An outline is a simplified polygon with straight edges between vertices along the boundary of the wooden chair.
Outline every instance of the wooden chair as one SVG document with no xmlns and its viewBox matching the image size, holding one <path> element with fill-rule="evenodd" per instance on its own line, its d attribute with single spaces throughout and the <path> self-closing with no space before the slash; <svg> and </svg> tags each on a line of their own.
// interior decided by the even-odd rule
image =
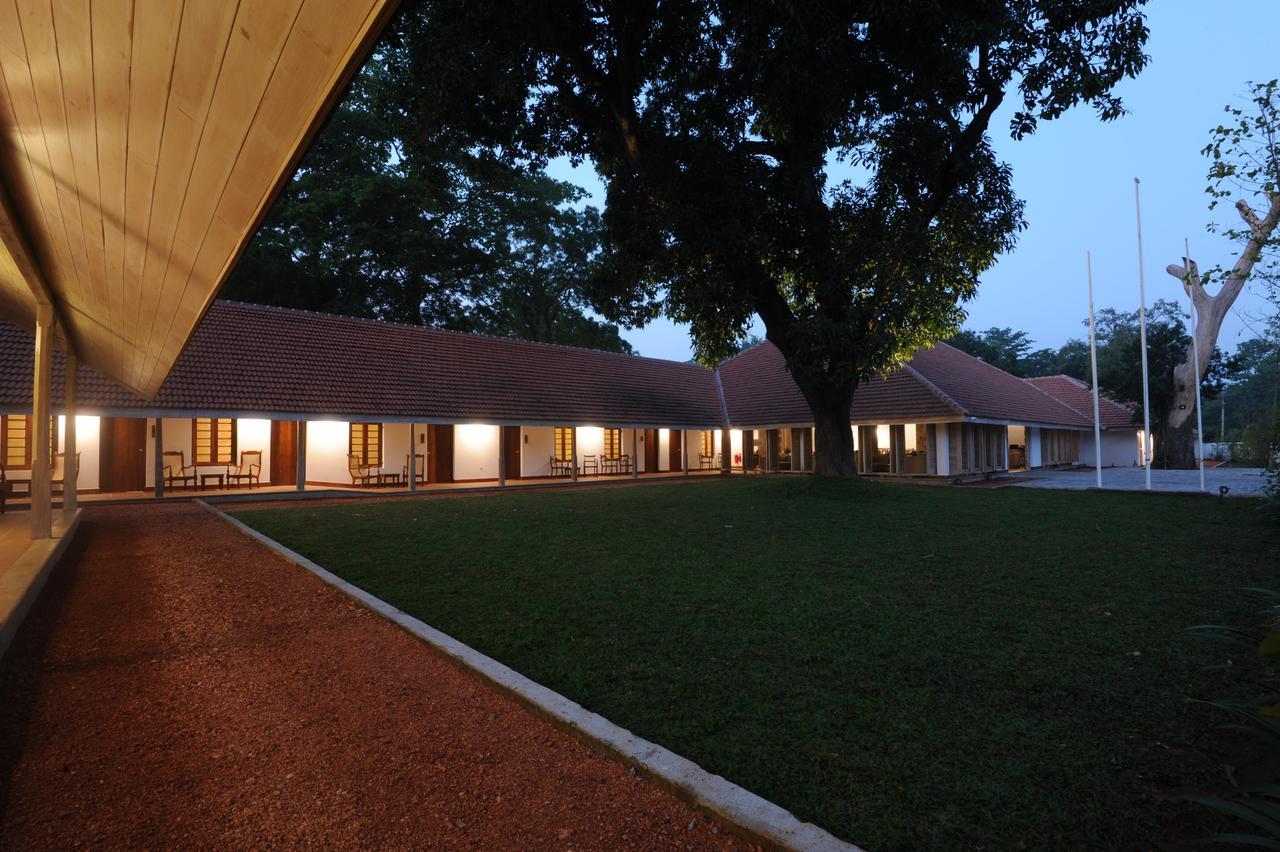
<svg viewBox="0 0 1280 852">
<path fill-rule="evenodd" d="M 189 484 L 193 490 L 196 485 L 197 475 L 195 465 L 187 466 L 185 462 L 185 455 L 183 451 L 163 451 L 163 457 L 164 465 L 163 472 L 167 488 L 173 488 L 175 481 L 181 484 Z"/>
<path fill-rule="evenodd" d="M 414 454 L 415 464 L 415 484 L 424 484 L 426 481 L 425 468 L 425 454 Z M 401 482 L 407 486 L 409 473 L 409 459 L 407 454 L 402 470 L 402 477 Z"/>
<path fill-rule="evenodd" d="M 234 484 L 238 486 L 244 482 L 248 482 L 248 487 L 252 488 L 255 484 L 260 486 L 260 475 L 262 464 L 262 451 L 241 451 L 240 456 L 240 463 L 238 468 L 229 466 L 226 475 L 228 485 Z"/>
<path fill-rule="evenodd" d="M 699 453 L 699 469 L 714 469 L 714 455 Z"/>
<path fill-rule="evenodd" d="M 550 457 L 550 468 L 552 477 L 572 477 L 572 463 L 568 460 L 559 458 L 554 455 Z"/>
<path fill-rule="evenodd" d="M 583 456 L 582 475 L 590 475 L 593 471 L 597 476 L 601 472 L 597 455 L 592 454 Z"/>
<path fill-rule="evenodd" d="M 51 484 L 51 492 L 55 487 L 62 488 L 65 484 L 65 453 L 60 452 L 53 455 L 52 461 L 50 486 Z M 75 453 L 75 470 L 78 476 L 80 468 L 80 462 L 81 452 Z"/>
<path fill-rule="evenodd" d="M 367 486 L 379 483 L 379 466 L 359 462 L 354 454 L 347 454 L 349 473 L 352 479 L 352 485 L 362 485 Z"/>
<path fill-rule="evenodd" d="M 628 474 L 632 472 L 631 462 L 631 458 L 629 454 L 622 454 L 618 460 L 618 472 L 624 474 Z"/>
</svg>

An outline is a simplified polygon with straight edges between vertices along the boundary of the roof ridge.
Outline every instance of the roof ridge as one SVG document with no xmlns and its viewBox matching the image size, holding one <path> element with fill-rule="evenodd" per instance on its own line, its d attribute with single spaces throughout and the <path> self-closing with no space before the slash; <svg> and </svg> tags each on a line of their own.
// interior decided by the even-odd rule
<svg viewBox="0 0 1280 852">
<path fill-rule="evenodd" d="M 970 416 L 966 408 L 922 374 L 908 361 L 902 365 L 902 368 L 913 376 L 928 389 L 941 399 L 945 403 L 951 406 L 955 411 L 963 416 Z"/>
<path fill-rule="evenodd" d="M 407 331 L 456 336 L 468 339 L 490 340 L 503 343 L 528 345 L 538 347 L 588 353 L 632 360 L 641 360 L 708 370 L 704 365 L 689 361 L 681 361 L 637 354 L 633 355 L 606 350 L 531 340 L 522 338 L 412 324 L 402 321 L 363 317 L 298 308 L 246 302 L 228 299 L 217 299 L 213 304 L 279 313 L 318 317 L 342 321 L 372 325 L 383 328 L 402 329 Z"/>
<path fill-rule="evenodd" d="M 1053 402 L 1074 413 L 1092 422 L 1092 418 L 1086 415 L 1024 378 L 1018 377 L 998 367 L 968 353 L 943 341 L 938 341 L 936 345 L 946 347 L 980 364 L 989 369 L 1027 385 Z"/>
</svg>

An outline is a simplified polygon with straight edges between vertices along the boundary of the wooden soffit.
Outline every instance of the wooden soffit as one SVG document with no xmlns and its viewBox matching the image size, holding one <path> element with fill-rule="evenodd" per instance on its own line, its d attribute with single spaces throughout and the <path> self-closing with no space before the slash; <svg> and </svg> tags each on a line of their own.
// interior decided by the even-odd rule
<svg viewBox="0 0 1280 852">
<path fill-rule="evenodd" d="M 32 329 L 36 302 L 52 302 L 62 338 L 86 363 L 146 398 L 154 395 L 269 207 L 395 9 L 394 0 L 0 0 L 0 319 Z"/>
</svg>

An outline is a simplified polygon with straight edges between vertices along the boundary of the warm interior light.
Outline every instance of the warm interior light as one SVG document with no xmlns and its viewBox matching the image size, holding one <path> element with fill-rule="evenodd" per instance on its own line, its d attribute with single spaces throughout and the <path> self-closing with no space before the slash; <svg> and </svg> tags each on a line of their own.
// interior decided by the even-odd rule
<svg viewBox="0 0 1280 852">
<path fill-rule="evenodd" d="M 887 448 L 890 444 L 890 427 L 887 425 L 876 425 L 876 440 L 878 448 Z"/>
<path fill-rule="evenodd" d="M 330 451 L 337 452 L 345 456 L 349 449 L 349 424 L 344 421 L 310 421 L 307 425 L 307 442 L 309 451 Z"/>
<path fill-rule="evenodd" d="M 456 427 L 456 436 L 459 443 L 468 448 L 477 449 L 492 445 L 496 446 L 496 431 L 498 427 L 485 424 L 461 424 Z"/>
</svg>

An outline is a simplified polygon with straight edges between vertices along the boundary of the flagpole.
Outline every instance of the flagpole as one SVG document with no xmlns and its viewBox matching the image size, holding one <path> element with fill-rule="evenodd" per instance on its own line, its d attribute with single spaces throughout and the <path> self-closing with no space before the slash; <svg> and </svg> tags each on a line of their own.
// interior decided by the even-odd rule
<svg viewBox="0 0 1280 852">
<path fill-rule="evenodd" d="M 1145 310 L 1145 293 L 1142 233 L 1140 207 L 1139 178 L 1135 177 L 1134 181 L 1138 255 L 1138 275 L 1140 295 L 1140 306 L 1139 310 L 1144 426 L 1143 455 L 1146 491 L 1151 489 L 1152 438 L 1150 428 L 1150 412 Z"/>
<path fill-rule="evenodd" d="M 1086 251 L 1089 309 L 1089 330 L 1092 377 L 1092 395 L 1094 419 L 1095 458 L 1096 478 L 1096 487 L 1102 489 L 1102 472 L 1100 416 L 1094 309 L 1091 267 L 1091 252 Z"/>
<path fill-rule="evenodd" d="M 1196 454 L 1198 461 L 1200 491 L 1205 491 L 1205 481 L 1202 408 L 1201 397 L 1201 379 L 1200 372 L 1197 327 L 1197 316 L 1191 277 L 1191 263 L 1188 240 L 1184 237 L 1184 247 L 1185 255 L 1184 260 L 1187 276 L 1186 287 L 1191 305 L 1190 314 L 1191 330 L 1193 345 L 1193 356 L 1196 386 L 1196 409 L 1197 421 Z"/>
</svg>

